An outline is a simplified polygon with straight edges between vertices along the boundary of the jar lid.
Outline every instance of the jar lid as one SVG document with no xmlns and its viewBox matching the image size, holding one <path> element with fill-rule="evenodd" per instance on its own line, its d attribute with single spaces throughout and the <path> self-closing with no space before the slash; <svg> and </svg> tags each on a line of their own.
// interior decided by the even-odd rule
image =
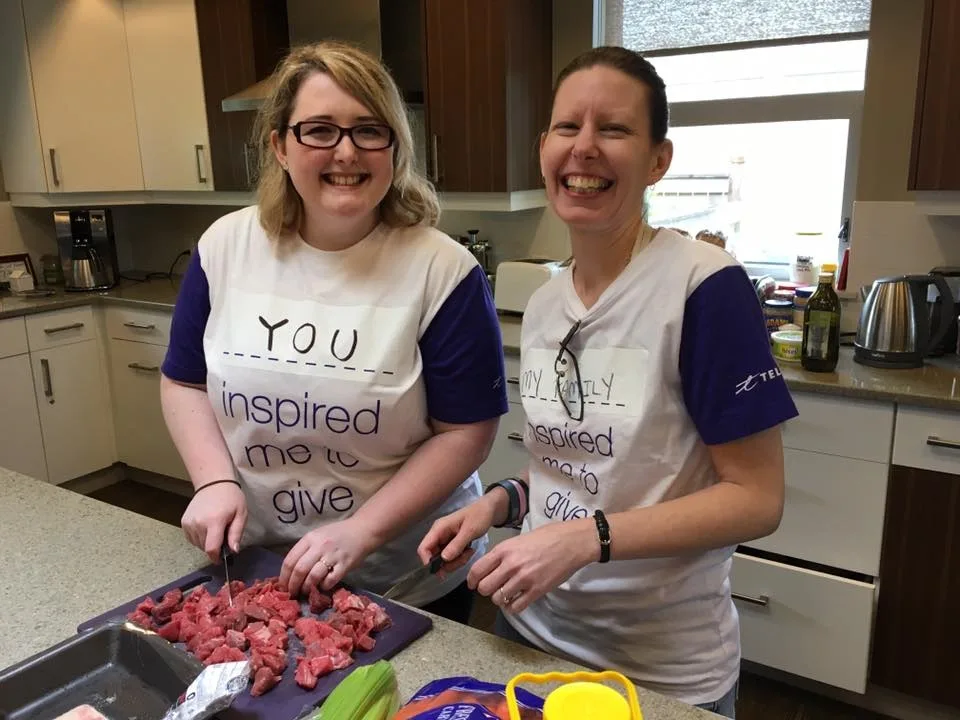
<svg viewBox="0 0 960 720">
<path fill-rule="evenodd" d="M 801 287 L 796 290 L 796 296 L 800 298 L 809 298 L 815 292 L 816 288 L 809 286 Z"/>
<path fill-rule="evenodd" d="M 821 266 L 821 273 L 834 273 L 837 269 L 837 263 L 823 263 Z"/>
<path fill-rule="evenodd" d="M 791 307 L 792 303 L 788 300 L 774 298 L 765 300 L 764 305 L 771 308 L 776 309 L 785 309 Z"/>
<path fill-rule="evenodd" d="M 628 702 L 619 692 L 605 685 L 593 682 L 574 682 L 562 686 L 550 693 L 544 704 L 543 715 L 545 720 L 631 720 L 631 711 Z"/>
</svg>

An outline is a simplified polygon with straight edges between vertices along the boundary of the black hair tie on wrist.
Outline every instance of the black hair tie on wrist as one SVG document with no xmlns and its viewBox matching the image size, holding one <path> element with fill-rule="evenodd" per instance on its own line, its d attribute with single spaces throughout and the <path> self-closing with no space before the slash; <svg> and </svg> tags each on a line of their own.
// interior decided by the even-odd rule
<svg viewBox="0 0 960 720">
<path fill-rule="evenodd" d="M 209 487 L 219 484 L 226 483 L 231 483 L 235 485 L 242 490 L 242 485 L 237 481 L 233 479 L 223 479 L 219 480 L 212 481 L 195 489 L 194 496 L 202 490 Z"/>
<path fill-rule="evenodd" d="M 610 559 L 610 550 L 611 540 L 609 524 L 603 512 L 599 510 L 595 510 L 594 517 L 597 527 L 601 554 L 599 563 L 607 563 Z"/>
</svg>

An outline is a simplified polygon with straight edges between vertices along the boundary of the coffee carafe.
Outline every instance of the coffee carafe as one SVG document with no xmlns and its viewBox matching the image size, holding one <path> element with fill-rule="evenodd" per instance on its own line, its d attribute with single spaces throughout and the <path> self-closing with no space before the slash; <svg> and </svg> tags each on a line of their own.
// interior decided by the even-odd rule
<svg viewBox="0 0 960 720">
<path fill-rule="evenodd" d="M 65 283 L 65 290 L 72 291 L 106 290 L 115 287 L 119 273 L 110 212 L 106 209 L 55 211 L 54 218 Z"/>
</svg>

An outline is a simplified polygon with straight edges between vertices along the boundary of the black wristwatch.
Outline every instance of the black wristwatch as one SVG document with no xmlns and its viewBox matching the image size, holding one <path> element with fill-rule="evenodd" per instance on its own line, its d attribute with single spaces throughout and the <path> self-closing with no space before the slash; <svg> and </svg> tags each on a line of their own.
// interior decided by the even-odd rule
<svg viewBox="0 0 960 720">
<path fill-rule="evenodd" d="M 597 509 L 594 514 L 594 518 L 596 523 L 601 553 L 599 563 L 606 563 L 610 561 L 610 550 L 611 540 L 609 524 L 603 512 Z"/>
</svg>

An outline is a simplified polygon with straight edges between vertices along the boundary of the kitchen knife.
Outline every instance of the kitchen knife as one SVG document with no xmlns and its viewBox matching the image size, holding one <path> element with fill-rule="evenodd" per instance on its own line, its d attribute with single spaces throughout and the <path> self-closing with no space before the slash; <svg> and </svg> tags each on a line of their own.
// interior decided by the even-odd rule
<svg viewBox="0 0 960 720">
<path fill-rule="evenodd" d="M 402 576 L 400 580 L 390 588 L 382 596 L 385 600 L 389 600 L 406 593 L 428 577 L 436 573 L 444 563 L 442 556 L 438 554 L 431 559 L 429 563 L 413 570 Z"/>
<path fill-rule="evenodd" d="M 225 541 L 221 547 L 221 559 L 223 563 L 229 606 L 233 607 L 233 601 L 230 574 L 229 573 L 229 565 L 232 561 L 228 545 Z"/>
</svg>

